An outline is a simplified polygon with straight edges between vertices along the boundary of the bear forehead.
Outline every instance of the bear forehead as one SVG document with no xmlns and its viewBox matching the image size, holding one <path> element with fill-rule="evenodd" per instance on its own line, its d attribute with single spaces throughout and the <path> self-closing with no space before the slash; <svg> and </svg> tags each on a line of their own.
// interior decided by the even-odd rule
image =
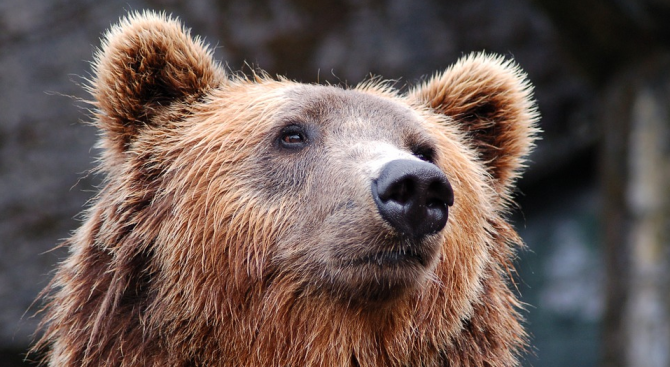
<svg viewBox="0 0 670 367">
<path fill-rule="evenodd" d="M 421 128 L 423 120 L 420 114 L 414 110 L 400 98 L 391 95 L 387 95 L 380 91 L 373 93 L 365 91 L 346 89 L 330 86 L 306 85 L 297 85 L 284 90 L 284 95 L 288 101 L 280 111 L 279 118 L 287 122 L 294 121 L 298 123 L 315 123 L 336 133 L 354 132 L 358 136 L 362 138 L 385 138 L 390 141 L 400 136 L 419 134 L 428 134 Z M 428 139 L 428 135 L 423 138 Z"/>
</svg>

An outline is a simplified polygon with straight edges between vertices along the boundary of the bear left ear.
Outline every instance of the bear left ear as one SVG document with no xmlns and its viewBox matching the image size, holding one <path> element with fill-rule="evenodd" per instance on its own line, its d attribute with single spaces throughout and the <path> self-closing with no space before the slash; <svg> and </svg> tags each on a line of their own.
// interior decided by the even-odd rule
<svg viewBox="0 0 670 367">
<path fill-rule="evenodd" d="M 152 118 L 165 108 L 177 102 L 192 103 L 212 89 L 222 85 L 226 79 L 225 72 L 214 60 L 210 49 L 203 44 L 200 39 L 191 37 L 188 30 L 177 20 L 162 14 L 147 11 L 142 13 L 132 13 L 110 29 L 104 37 L 101 48 L 97 53 L 93 68 L 95 74 L 89 89 L 95 99 L 94 104 L 98 109 L 98 124 L 106 139 L 106 148 L 122 153 L 142 128 L 159 123 Z"/>
<path fill-rule="evenodd" d="M 463 58 L 443 73 L 435 76 L 421 85 L 409 91 L 408 97 L 431 108 L 437 113 L 443 114 L 454 120 L 459 128 L 467 134 L 469 140 L 474 146 L 492 179 L 492 185 L 501 197 L 508 198 L 510 189 L 524 166 L 524 161 L 533 146 L 539 130 L 536 126 L 539 116 L 532 95 L 532 88 L 525 75 L 516 64 L 501 57 L 478 54 L 473 54 Z"/>
</svg>

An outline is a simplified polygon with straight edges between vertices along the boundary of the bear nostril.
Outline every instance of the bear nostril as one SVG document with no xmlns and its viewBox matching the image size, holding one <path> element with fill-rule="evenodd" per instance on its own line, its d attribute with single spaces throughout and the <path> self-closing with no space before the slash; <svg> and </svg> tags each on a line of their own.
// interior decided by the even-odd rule
<svg viewBox="0 0 670 367">
<path fill-rule="evenodd" d="M 420 237 L 440 231 L 446 224 L 448 213 L 448 206 L 453 205 L 453 193 L 450 183 L 444 174 L 433 164 L 426 162 L 411 160 L 395 160 L 384 166 L 380 175 L 372 184 L 372 194 L 381 216 L 399 232 L 414 237 Z"/>
<path fill-rule="evenodd" d="M 445 203 L 445 202 L 439 200 L 431 199 L 426 202 L 426 207 L 429 208 L 441 208 L 448 204 Z"/>
<path fill-rule="evenodd" d="M 432 205 L 436 206 L 441 205 L 452 206 L 454 201 L 453 192 L 452 188 L 445 176 L 443 182 L 442 178 L 438 176 L 428 185 L 428 188 L 426 193 L 427 197 L 427 205 Z"/>
<path fill-rule="evenodd" d="M 390 200 L 400 204 L 404 204 L 409 201 L 415 189 L 415 184 L 411 178 L 407 178 L 394 183 L 385 190 L 380 194 L 380 198 L 382 201 L 386 201 Z"/>
</svg>

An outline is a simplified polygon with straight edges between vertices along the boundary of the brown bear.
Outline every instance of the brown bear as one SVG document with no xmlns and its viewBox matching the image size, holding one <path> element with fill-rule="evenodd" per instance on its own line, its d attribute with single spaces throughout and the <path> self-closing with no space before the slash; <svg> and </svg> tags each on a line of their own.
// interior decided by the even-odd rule
<svg viewBox="0 0 670 367">
<path fill-rule="evenodd" d="M 43 334 L 36 346 L 49 366 L 515 366 L 528 341 L 521 324 L 520 303 L 512 290 L 513 259 L 522 242 L 507 220 L 513 187 L 536 136 L 538 117 L 527 78 L 512 61 L 476 53 L 406 92 L 395 90 L 391 83 L 375 79 L 350 87 L 302 84 L 256 72 L 251 76 L 232 75 L 213 59 L 211 51 L 176 20 L 162 14 L 148 12 L 129 15 L 107 33 L 96 57 L 90 86 L 95 124 L 100 130 L 100 170 L 106 179 L 85 213 L 83 225 L 63 244 L 70 249 L 47 290 Z"/>
</svg>

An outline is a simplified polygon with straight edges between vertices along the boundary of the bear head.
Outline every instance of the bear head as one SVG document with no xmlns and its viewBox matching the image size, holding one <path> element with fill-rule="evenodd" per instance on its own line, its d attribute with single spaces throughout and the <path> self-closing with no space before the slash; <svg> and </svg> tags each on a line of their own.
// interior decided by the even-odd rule
<svg viewBox="0 0 670 367">
<path fill-rule="evenodd" d="M 509 287 L 515 249 L 522 243 L 506 219 L 513 188 L 535 139 L 537 115 L 527 78 L 514 63 L 486 54 L 467 55 L 453 66 L 404 93 L 376 78 L 351 88 L 303 84 L 257 72 L 250 77 L 232 74 L 212 59 L 211 51 L 177 21 L 159 13 L 136 13 L 124 19 L 107 33 L 96 59 L 90 89 L 96 126 L 100 129 L 102 188 L 86 212 L 84 223 L 66 243 L 72 252 L 59 268 L 50 289 L 43 345 L 50 345 L 49 359 L 56 365 L 132 365 L 136 364 L 203 365 L 515 365 L 526 338 L 518 314 L 519 303 Z"/>
</svg>

